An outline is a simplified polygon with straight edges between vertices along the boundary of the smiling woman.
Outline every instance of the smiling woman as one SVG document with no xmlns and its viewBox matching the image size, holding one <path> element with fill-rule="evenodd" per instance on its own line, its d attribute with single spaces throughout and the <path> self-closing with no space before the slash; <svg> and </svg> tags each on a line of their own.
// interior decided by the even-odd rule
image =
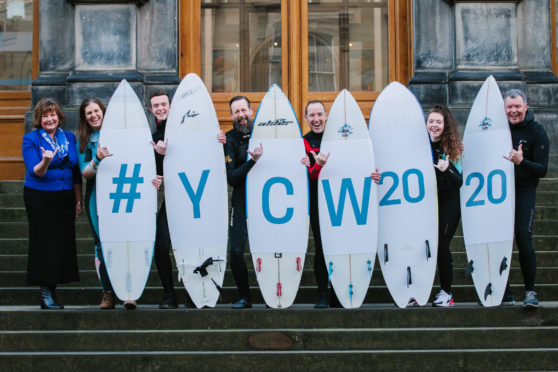
<svg viewBox="0 0 558 372">
<path fill-rule="evenodd" d="M 22 153 L 27 170 L 24 187 L 24 201 L 28 219 L 29 231 L 29 251 L 26 284 L 40 286 L 41 309 L 63 309 L 56 299 L 55 289 L 58 284 L 79 281 L 75 234 L 75 219 L 81 212 L 81 199 L 82 189 L 76 150 L 76 140 L 74 134 L 60 128 L 64 123 L 65 117 L 57 101 L 45 97 L 39 101 L 35 107 L 33 115 L 33 123 L 36 129 L 23 137 Z"/>
</svg>

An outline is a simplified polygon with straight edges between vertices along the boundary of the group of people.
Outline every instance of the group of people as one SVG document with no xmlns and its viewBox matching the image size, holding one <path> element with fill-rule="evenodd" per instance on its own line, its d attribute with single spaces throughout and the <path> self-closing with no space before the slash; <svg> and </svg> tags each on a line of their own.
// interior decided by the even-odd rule
<svg viewBox="0 0 558 372">
<path fill-rule="evenodd" d="M 41 309 L 62 309 L 55 292 L 57 284 L 79 281 L 75 234 L 75 219 L 81 213 L 83 201 L 95 243 L 95 264 L 103 292 L 100 309 L 115 308 L 115 296 L 104 264 L 99 235 L 95 196 L 95 174 L 101 161 L 112 154 L 98 141 L 105 111 L 103 103 L 95 98 L 86 98 L 80 106 L 77 142 L 74 134 L 61 128 L 65 119 L 59 104 L 54 99 L 44 98 L 35 105 L 33 120 L 35 130 L 23 137 L 23 155 L 27 171 L 24 189 L 24 198 L 29 224 L 29 249 L 27 285 L 40 285 Z M 543 126 L 536 122 L 523 91 L 514 89 L 505 93 L 505 108 L 512 135 L 513 148 L 505 158 L 514 163 L 516 192 L 515 235 L 525 286 L 524 306 L 539 306 L 535 291 L 536 257 L 532 241 L 532 227 L 535 205 L 535 194 L 539 179 L 545 176 L 548 167 L 549 141 Z M 426 126 L 430 138 L 438 189 L 438 253 L 437 262 L 441 289 L 432 305 L 444 307 L 455 305 L 452 293 L 453 265 L 450 244 L 459 223 L 460 215 L 459 190 L 463 182 L 460 161 L 463 148 L 456 119 L 447 107 L 438 104 L 427 113 Z M 232 189 L 229 235 L 229 258 L 231 270 L 238 290 L 239 300 L 232 305 L 233 310 L 252 307 L 248 271 L 244 256 L 247 239 L 245 181 L 250 170 L 264 154 L 262 145 L 251 150 L 248 146 L 253 124 L 253 110 L 247 96 L 234 96 L 229 103 L 234 128 L 225 134 L 221 131 L 216 138 L 224 147 L 227 180 Z M 317 182 L 321 170 L 327 163 L 330 154 L 320 153 L 320 146 L 327 119 L 326 106 L 320 101 L 311 101 L 305 106 L 304 119 L 311 130 L 303 137 L 306 155 L 301 161 L 307 166 L 310 183 L 310 220 L 315 246 L 314 269 L 318 290 L 315 308 L 340 307 L 339 302 L 329 286 L 319 227 Z M 165 293 L 159 307 L 164 310 L 178 307 L 172 275 L 172 265 L 169 253 L 171 244 L 164 200 L 157 214 L 154 260 Z M 150 95 L 149 109 L 156 119 L 152 144 L 156 155 L 157 177 L 151 182 L 158 189 L 163 181 L 163 161 L 167 144 L 163 137 L 171 102 L 165 90 L 157 90 Z M 508 286 L 502 303 L 512 305 L 515 301 Z M 377 169 L 370 176 L 378 184 L 381 179 L 381 173 Z M 123 302 L 127 309 L 136 309 L 136 302 L 130 300 Z M 86 178 L 85 200 L 82 194 L 82 175 Z M 188 296 L 184 306 L 195 307 Z M 413 298 L 408 305 L 417 305 Z"/>
</svg>

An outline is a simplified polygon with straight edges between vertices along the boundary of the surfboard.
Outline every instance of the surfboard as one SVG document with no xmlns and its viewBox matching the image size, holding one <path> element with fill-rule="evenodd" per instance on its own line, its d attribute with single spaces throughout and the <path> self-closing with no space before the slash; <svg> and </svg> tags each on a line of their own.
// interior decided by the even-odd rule
<svg viewBox="0 0 558 372">
<path fill-rule="evenodd" d="M 122 80 L 109 102 L 100 132 L 99 143 L 107 147 L 113 156 L 103 159 L 99 166 L 96 178 L 97 206 L 99 217 L 99 231 L 104 259 L 110 280 L 117 297 L 122 300 L 137 300 L 143 292 L 149 273 L 153 256 L 157 201 L 156 190 L 150 181 L 156 176 L 154 152 L 151 143 L 151 133 L 143 107 L 135 93 L 126 80 Z"/>
<path fill-rule="evenodd" d="M 168 141 L 167 150 L 164 160 L 164 186 L 167 216 L 172 245 L 179 276 L 196 307 L 214 307 L 218 300 L 223 282 L 226 266 L 227 242 L 228 228 L 227 224 L 228 196 L 223 147 L 217 140 L 217 135 L 220 129 L 216 113 L 210 96 L 201 79 L 195 74 L 191 73 L 184 78 L 174 94 L 166 126 L 165 137 Z"/>
<path fill-rule="evenodd" d="M 369 128 L 377 161 L 377 166 L 382 174 L 379 186 L 379 214 L 378 259 L 387 286 L 397 306 L 403 308 L 407 306 L 409 299 L 414 298 L 420 306 L 426 304 L 430 295 L 436 270 L 438 226 L 436 178 L 429 139 L 421 106 L 414 95 L 404 86 L 397 82 L 392 82 L 381 92 L 372 109 Z"/>
<path fill-rule="evenodd" d="M 277 85 L 272 85 L 264 97 L 257 112 L 249 144 L 251 150 L 262 144 L 263 154 L 250 171 L 246 179 L 247 224 L 249 244 L 258 283 L 265 303 L 272 308 L 287 308 L 294 302 L 303 270 L 308 239 L 309 213 L 308 180 L 307 169 L 300 161 L 305 155 L 304 144 L 296 116 L 288 99 Z"/>
<path fill-rule="evenodd" d="M 511 265 L 514 225 L 515 192 L 514 179 L 514 164 L 503 158 L 512 148 L 512 140 L 503 99 L 495 79 L 490 75 L 481 87 L 471 108 L 465 129 L 463 139 L 465 146 L 462 162 L 463 176 L 463 184 L 460 195 L 463 230 L 468 262 L 466 273 L 471 273 L 477 293 L 482 304 L 487 307 L 500 305 L 505 291 Z"/>
<path fill-rule="evenodd" d="M 345 308 L 359 308 L 364 301 L 372 276 L 377 247 L 378 219 L 377 194 L 377 186 L 369 176 L 375 169 L 375 159 L 372 144 L 364 117 L 357 103 L 347 90 L 343 90 L 338 95 L 331 108 L 324 131 L 319 152 L 330 154 L 328 161 L 322 169 L 318 181 L 318 209 L 324 256 L 330 280 L 341 305 Z"/>
</svg>

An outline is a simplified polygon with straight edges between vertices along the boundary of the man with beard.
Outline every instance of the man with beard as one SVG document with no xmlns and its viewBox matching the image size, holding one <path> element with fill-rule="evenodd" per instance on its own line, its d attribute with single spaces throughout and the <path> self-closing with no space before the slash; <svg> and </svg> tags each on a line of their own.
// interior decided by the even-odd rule
<svg viewBox="0 0 558 372">
<path fill-rule="evenodd" d="M 170 309 L 179 307 L 174 289 L 174 285 L 172 273 L 172 265 L 169 252 L 170 250 L 171 242 L 166 211 L 165 201 L 163 200 L 162 204 L 157 214 L 156 225 L 156 237 L 154 247 L 154 255 L 156 267 L 164 289 L 164 296 L 159 306 L 160 309 Z M 156 131 L 152 134 L 153 141 L 151 142 L 155 151 L 157 177 L 163 179 L 163 161 L 167 148 L 168 140 L 165 140 L 165 132 L 166 124 L 170 108 L 170 102 L 168 94 L 164 90 L 160 89 L 153 92 L 150 96 L 150 104 L 149 109 L 155 118 Z M 195 306 L 187 292 L 186 297 L 185 308 L 195 308 Z M 224 144 L 226 139 L 222 131 L 216 136 L 219 142 Z"/>
<path fill-rule="evenodd" d="M 263 154 L 263 148 L 261 144 L 252 151 L 248 150 L 248 145 L 253 125 L 252 117 L 253 111 L 247 97 L 241 96 L 235 96 L 230 100 L 229 105 L 233 121 L 233 128 L 226 133 L 225 157 L 227 177 L 227 181 L 233 188 L 231 200 L 231 211 L 229 231 L 230 267 L 238 289 L 240 298 L 231 308 L 236 309 L 252 308 L 248 277 L 248 273 L 244 257 L 244 252 L 247 238 L 245 184 L 247 174 Z M 247 153 L 252 157 L 247 161 Z"/>
<path fill-rule="evenodd" d="M 505 109 L 510 127 L 513 147 L 508 157 L 503 156 L 508 160 L 514 163 L 515 183 L 515 224 L 514 231 L 516 243 L 519 253 L 519 259 L 525 286 L 525 295 L 522 307 L 538 307 L 539 302 L 535 290 L 536 266 L 536 254 L 532 242 L 532 225 L 534 217 L 536 189 L 540 179 L 546 175 L 549 155 L 549 139 L 543 126 L 535 121 L 533 112 L 528 110 L 527 98 L 524 92 L 518 89 L 511 89 L 504 94 L 505 102 Z M 502 304 L 511 304 L 515 302 L 508 283 Z"/>
</svg>

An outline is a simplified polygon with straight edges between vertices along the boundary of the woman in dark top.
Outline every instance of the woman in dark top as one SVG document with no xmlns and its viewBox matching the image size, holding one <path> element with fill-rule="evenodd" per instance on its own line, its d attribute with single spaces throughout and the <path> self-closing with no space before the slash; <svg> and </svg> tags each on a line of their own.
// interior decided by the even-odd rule
<svg viewBox="0 0 558 372">
<path fill-rule="evenodd" d="M 81 203 L 82 193 L 81 180 L 76 149 L 76 140 L 74 134 L 61 129 L 65 118 L 57 101 L 49 98 L 40 100 L 34 108 L 33 124 L 36 129 L 23 137 L 22 153 L 27 170 L 24 187 L 24 201 L 28 219 L 29 231 L 29 252 L 26 285 L 40 285 L 41 309 L 64 309 L 57 301 L 55 290 L 58 284 L 79 281 L 79 277 L 75 236 L 75 220 L 82 210 Z"/>
<path fill-rule="evenodd" d="M 453 306 L 454 302 L 451 290 L 453 275 L 453 262 L 450 250 L 450 244 L 458 225 L 460 217 L 460 205 L 459 190 L 462 184 L 461 167 L 460 161 L 462 150 L 457 123 L 452 113 L 445 105 L 435 105 L 428 113 L 426 123 L 430 138 L 437 182 L 438 212 L 438 253 L 437 262 L 441 289 L 432 305 L 436 307 L 444 307 Z"/>
</svg>

